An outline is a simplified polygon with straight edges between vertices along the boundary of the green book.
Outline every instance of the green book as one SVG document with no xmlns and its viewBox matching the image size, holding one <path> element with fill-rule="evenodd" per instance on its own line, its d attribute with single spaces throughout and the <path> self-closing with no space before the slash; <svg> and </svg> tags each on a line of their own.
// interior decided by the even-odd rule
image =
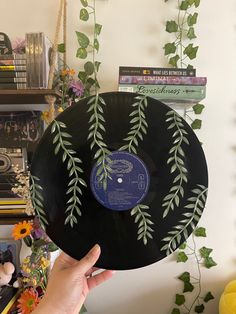
<svg viewBox="0 0 236 314">
<path fill-rule="evenodd" d="M 152 97 L 156 99 L 165 101 L 166 102 L 172 102 L 195 103 L 200 101 L 205 98 L 206 94 L 206 86 L 186 85 L 149 85 L 141 84 L 139 85 L 119 84 L 119 91 L 129 92 L 133 92 L 141 94 Z"/>
</svg>

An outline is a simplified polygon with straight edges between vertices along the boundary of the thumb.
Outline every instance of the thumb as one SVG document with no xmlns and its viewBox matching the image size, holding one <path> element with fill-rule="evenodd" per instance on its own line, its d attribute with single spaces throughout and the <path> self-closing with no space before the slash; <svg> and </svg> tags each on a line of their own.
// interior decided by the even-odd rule
<svg viewBox="0 0 236 314">
<path fill-rule="evenodd" d="M 95 245 L 94 245 L 92 249 L 77 263 L 76 268 L 78 268 L 79 269 L 81 273 L 85 274 L 90 268 L 94 266 L 94 265 L 98 259 L 100 255 L 101 251 L 101 249 L 99 245 L 97 244 Z"/>
</svg>

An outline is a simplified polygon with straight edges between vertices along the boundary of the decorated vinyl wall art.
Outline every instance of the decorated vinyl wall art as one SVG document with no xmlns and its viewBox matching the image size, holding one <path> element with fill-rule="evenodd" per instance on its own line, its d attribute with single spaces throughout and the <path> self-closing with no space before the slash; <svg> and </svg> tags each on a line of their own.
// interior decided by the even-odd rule
<svg viewBox="0 0 236 314">
<path fill-rule="evenodd" d="M 201 145 L 191 128 L 176 112 L 157 100 L 133 93 L 111 92 L 101 94 L 80 100 L 77 104 L 67 109 L 56 118 L 47 129 L 39 144 L 34 156 L 32 164 L 31 195 L 34 206 L 51 239 L 63 250 L 74 258 L 79 259 L 96 243 L 100 244 L 102 253 L 96 265 L 108 269 L 132 269 L 148 265 L 162 259 L 174 251 L 181 243 L 185 242 L 198 223 L 205 206 L 208 182 L 207 166 Z"/>
</svg>

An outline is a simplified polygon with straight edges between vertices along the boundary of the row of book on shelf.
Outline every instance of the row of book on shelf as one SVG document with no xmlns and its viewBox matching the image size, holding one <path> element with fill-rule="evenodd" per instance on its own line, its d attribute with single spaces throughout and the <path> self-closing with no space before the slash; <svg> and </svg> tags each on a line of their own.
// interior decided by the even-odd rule
<svg viewBox="0 0 236 314">
<path fill-rule="evenodd" d="M 36 33 L 26 33 L 25 38 L 25 53 L 10 53 L 0 55 L 0 90 L 13 89 L 34 89 L 47 88 L 48 83 L 48 79 L 50 67 L 50 53 L 52 45 L 48 38 L 47 38 L 43 32 Z"/>
<path fill-rule="evenodd" d="M 134 92 L 155 98 L 167 104 L 177 103 L 190 104 L 198 103 L 206 97 L 206 91 L 207 77 L 200 77 L 196 76 L 196 69 L 172 68 L 136 67 L 126 66 L 119 66 L 119 80 L 118 87 L 119 91 L 130 92 Z"/>
</svg>

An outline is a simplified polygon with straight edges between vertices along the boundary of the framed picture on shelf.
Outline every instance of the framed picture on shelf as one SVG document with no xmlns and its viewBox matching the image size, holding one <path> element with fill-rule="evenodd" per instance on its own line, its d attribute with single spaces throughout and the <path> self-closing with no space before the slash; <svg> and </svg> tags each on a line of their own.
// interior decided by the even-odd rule
<svg viewBox="0 0 236 314">
<path fill-rule="evenodd" d="M 4 112 L 0 112 L 0 144 L 1 148 L 10 147 L 25 147 L 30 155 L 35 149 L 38 142 L 42 135 L 44 130 L 44 126 L 43 122 L 41 118 L 41 111 L 20 111 L 8 112 L 2 111 Z"/>
</svg>

